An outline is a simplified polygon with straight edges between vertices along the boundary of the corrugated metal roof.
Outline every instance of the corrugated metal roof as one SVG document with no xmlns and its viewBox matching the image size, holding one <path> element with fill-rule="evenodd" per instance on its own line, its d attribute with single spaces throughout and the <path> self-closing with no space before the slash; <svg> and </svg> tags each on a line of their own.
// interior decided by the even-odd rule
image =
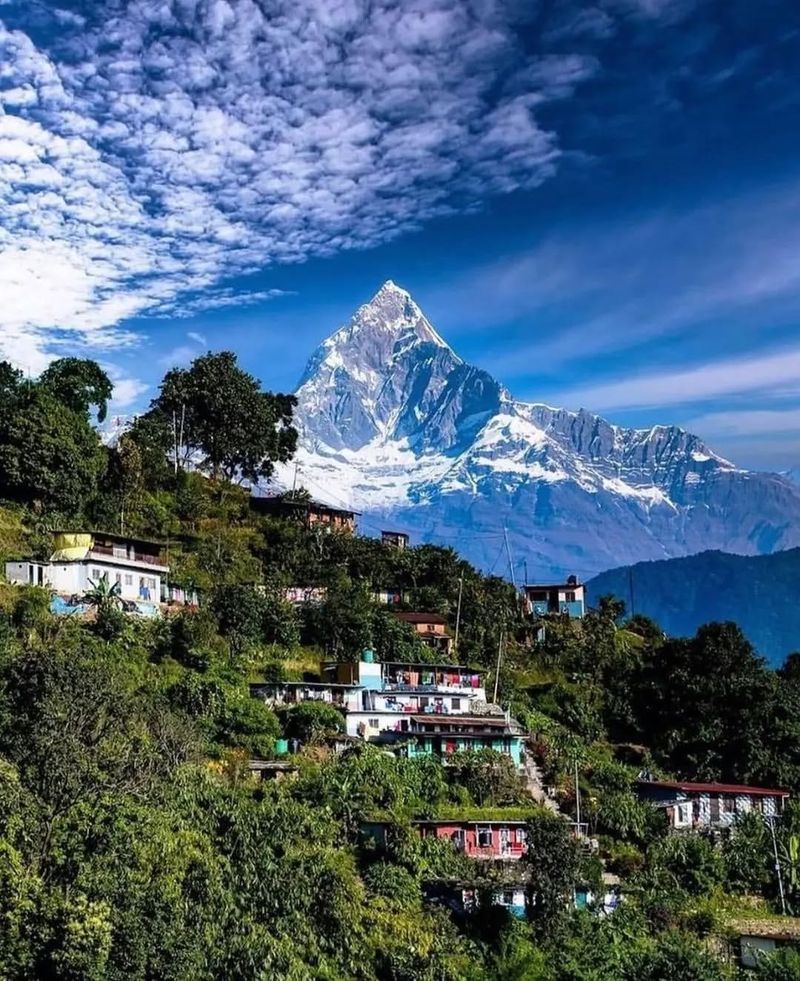
<svg viewBox="0 0 800 981">
<path fill-rule="evenodd" d="M 447 625 L 447 620 L 439 614 L 433 613 L 409 612 L 396 612 L 395 616 L 403 621 L 411 623 L 425 623 Z"/>
<path fill-rule="evenodd" d="M 790 796 L 790 791 L 783 789 L 773 789 L 734 784 L 675 781 L 655 781 L 639 780 L 638 785 L 644 787 L 650 786 L 678 790 L 688 793 L 722 793 L 757 796 L 781 796 L 786 797 Z"/>
</svg>

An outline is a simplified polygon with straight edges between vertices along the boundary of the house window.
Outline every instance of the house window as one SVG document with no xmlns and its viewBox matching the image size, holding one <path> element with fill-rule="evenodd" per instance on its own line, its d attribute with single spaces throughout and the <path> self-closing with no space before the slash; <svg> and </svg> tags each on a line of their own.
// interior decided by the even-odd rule
<svg viewBox="0 0 800 981">
<path fill-rule="evenodd" d="M 565 601 L 571 603 L 576 601 L 576 593 L 571 591 L 565 593 Z"/>
<path fill-rule="evenodd" d="M 461 707 L 461 698 L 452 698 L 451 703 L 451 707 L 452 711 L 459 711 Z"/>
<path fill-rule="evenodd" d="M 477 844 L 479 848 L 491 848 L 492 844 L 492 832 L 490 827 L 480 826 L 477 830 Z"/>
<path fill-rule="evenodd" d="M 156 586 L 156 582 L 154 578 L 148 578 L 147 583 L 149 589 L 154 590 Z"/>
<path fill-rule="evenodd" d="M 691 802 L 684 802 L 676 805 L 675 810 L 675 827 L 686 827 L 691 825 L 692 821 L 692 806 Z"/>
<path fill-rule="evenodd" d="M 735 806 L 736 802 L 734 797 L 730 796 L 724 796 L 720 798 L 721 804 L 721 809 L 723 813 L 728 813 L 730 814 L 735 812 Z"/>
<path fill-rule="evenodd" d="M 115 581 L 117 584 L 121 584 L 122 578 L 122 574 L 120 573 L 115 573 Z"/>
<path fill-rule="evenodd" d="M 371 728 L 375 728 L 375 729 L 379 728 L 379 718 L 368 718 L 368 724 Z"/>
<path fill-rule="evenodd" d="M 99 569 L 95 568 L 93 569 L 92 570 L 92 578 L 98 581 L 101 577 L 101 573 Z"/>
<path fill-rule="evenodd" d="M 502 893 L 502 897 L 501 904 L 504 906 L 509 907 L 514 905 L 514 891 L 511 889 L 504 889 Z"/>
<path fill-rule="evenodd" d="M 125 574 L 124 579 L 124 584 L 127 586 L 132 586 L 133 584 L 133 578 L 132 574 Z"/>
<path fill-rule="evenodd" d="M 523 828 L 517 828 L 515 834 L 516 844 L 524 844 L 526 840 L 526 830 Z"/>
</svg>

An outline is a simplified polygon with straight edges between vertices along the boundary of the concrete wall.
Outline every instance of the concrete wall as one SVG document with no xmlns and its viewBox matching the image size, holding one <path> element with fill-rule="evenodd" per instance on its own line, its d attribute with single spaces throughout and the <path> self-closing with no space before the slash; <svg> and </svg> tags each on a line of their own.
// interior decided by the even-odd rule
<svg viewBox="0 0 800 981">
<path fill-rule="evenodd" d="M 112 562 L 99 562 L 95 559 L 90 559 L 85 563 L 73 563 L 82 566 L 85 570 L 85 582 L 84 589 L 90 587 L 89 580 L 97 583 L 98 579 L 106 575 L 110 584 L 119 583 L 122 598 L 130 600 L 144 600 L 155 603 L 160 603 L 161 587 L 161 575 L 156 571 L 132 568 L 128 565 L 117 565 Z M 149 596 L 142 596 L 142 588 L 149 590 Z M 60 593 L 60 588 L 56 587 Z"/>
<path fill-rule="evenodd" d="M 30 581 L 29 570 L 41 566 L 43 570 L 43 585 L 65 596 L 82 595 L 105 574 L 111 584 L 120 582 L 120 595 L 127 600 L 141 600 L 140 586 L 143 579 L 150 593 L 149 600 L 154 603 L 160 602 L 161 574 L 148 569 L 142 570 L 125 565 L 105 561 L 101 562 L 90 558 L 85 561 L 44 563 L 12 562 L 6 564 L 6 576 L 12 581 L 27 585 Z"/>
</svg>

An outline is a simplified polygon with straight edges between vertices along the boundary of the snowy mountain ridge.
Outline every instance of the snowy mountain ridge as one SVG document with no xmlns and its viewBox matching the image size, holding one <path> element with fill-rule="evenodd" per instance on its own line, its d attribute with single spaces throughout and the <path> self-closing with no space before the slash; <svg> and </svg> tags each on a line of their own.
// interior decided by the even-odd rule
<svg viewBox="0 0 800 981">
<path fill-rule="evenodd" d="M 686 554 L 711 547 L 752 554 L 800 544 L 800 488 L 780 476 L 745 472 L 713 452 L 701 439 L 674 425 L 627 430 L 585 410 L 572 411 L 519 401 L 485 371 L 465 363 L 439 335 L 409 294 L 389 280 L 347 323 L 323 342 L 311 358 L 298 388 L 299 478 L 316 497 L 363 511 L 371 525 L 402 522 L 417 538 L 454 544 L 483 567 L 491 565 L 495 543 L 506 525 L 515 550 L 546 576 L 575 571 L 585 576 L 624 562 Z"/>
</svg>

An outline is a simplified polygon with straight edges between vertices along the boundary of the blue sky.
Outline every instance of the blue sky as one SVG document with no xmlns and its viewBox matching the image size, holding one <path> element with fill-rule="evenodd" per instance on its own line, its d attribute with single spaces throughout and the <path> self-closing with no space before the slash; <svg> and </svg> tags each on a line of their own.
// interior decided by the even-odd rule
<svg viewBox="0 0 800 981">
<path fill-rule="evenodd" d="M 33 373 L 64 352 L 97 357 L 117 379 L 117 411 L 143 406 L 166 368 L 209 349 L 231 348 L 268 387 L 291 390 L 313 348 L 389 277 L 410 290 L 438 329 L 461 355 L 494 373 L 519 397 L 592 409 L 625 424 L 684 423 L 743 466 L 800 468 L 800 7 L 790 0 L 596 0 L 592 3 L 543 0 L 115 0 L 52 3 L 0 0 L 0 352 Z"/>
</svg>

